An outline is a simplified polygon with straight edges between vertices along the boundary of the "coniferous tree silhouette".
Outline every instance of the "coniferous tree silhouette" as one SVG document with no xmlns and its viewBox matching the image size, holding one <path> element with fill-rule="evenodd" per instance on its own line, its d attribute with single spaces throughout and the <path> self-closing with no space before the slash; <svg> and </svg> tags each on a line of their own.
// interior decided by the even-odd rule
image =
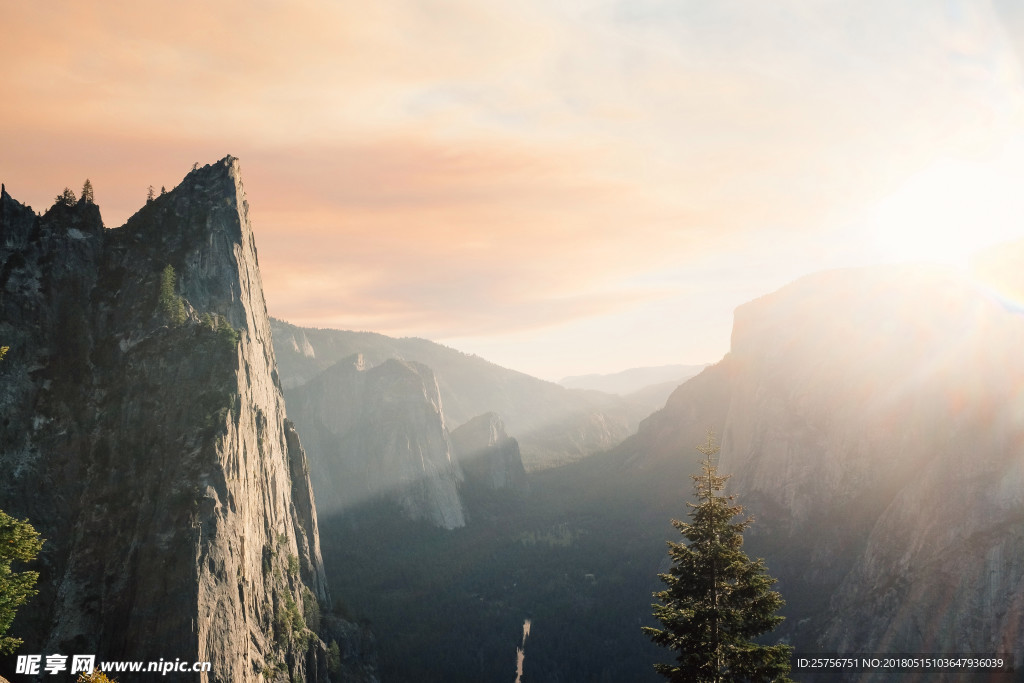
<svg viewBox="0 0 1024 683">
<path fill-rule="evenodd" d="M 61 194 L 58 194 L 55 199 L 55 203 L 62 204 L 69 206 L 73 206 L 77 201 L 74 193 L 70 188 L 66 187 Z"/>
<path fill-rule="evenodd" d="M 663 628 L 644 627 L 643 631 L 656 643 L 677 652 L 675 665 L 655 664 L 656 670 L 671 681 L 699 683 L 729 681 L 788 681 L 792 648 L 786 645 L 760 645 L 750 640 L 774 629 L 784 618 L 775 614 L 784 603 L 779 593 L 770 589 L 776 580 L 769 576 L 763 559 L 752 560 L 742 551 L 743 533 L 753 521 L 753 517 L 737 523 L 731 520 L 743 512 L 743 507 L 734 503 L 734 496 L 720 495 L 729 476 L 718 474 L 713 458 L 720 450 L 710 430 L 707 442 L 696 449 L 704 455 L 701 474 L 692 476 L 697 503 L 688 503 L 691 522 L 671 521 L 687 541 L 668 544 L 673 564 L 668 573 L 658 575 L 667 587 L 653 595 L 661 602 L 652 606 Z"/>
</svg>

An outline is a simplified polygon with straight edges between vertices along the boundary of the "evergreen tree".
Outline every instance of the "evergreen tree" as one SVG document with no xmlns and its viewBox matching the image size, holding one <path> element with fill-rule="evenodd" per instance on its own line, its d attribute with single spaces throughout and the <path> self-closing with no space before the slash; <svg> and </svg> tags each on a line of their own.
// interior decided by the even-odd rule
<svg viewBox="0 0 1024 683">
<path fill-rule="evenodd" d="M 182 297 L 176 293 L 176 274 L 174 269 L 171 265 L 167 265 L 161 274 L 159 297 L 159 307 L 162 312 L 170 321 L 174 325 L 182 325 L 186 319 L 187 315 Z"/>
<path fill-rule="evenodd" d="M 333 675 L 337 674 L 340 670 L 341 660 L 340 648 L 336 640 L 331 640 L 328 652 L 327 664 L 329 673 Z"/>
<path fill-rule="evenodd" d="M 152 202 L 155 197 L 155 189 L 151 184 L 147 189 L 147 203 Z"/>
<path fill-rule="evenodd" d="M 656 664 L 655 669 L 671 681 L 702 682 L 740 681 L 789 681 L 791 647 L 784 645 L 765 646 L 754 643 L 751 639 L 774 629 L 784 618 L 775 614 L 784 603 L 779 593 L 770 589 L 776 580 L 769 576 L 763 559 L 752 560 L 741 550 L 743 533 L 753 521 L 753 517 L 737 523 L 731 520 L 743 512 L 742 506 L 734 504 L 734 496 L 718 495 L 730 476 L 718 474 L 713 457 L 720 451 L 710 430 L 707 443 L 697 448 L 704 456 L 701 475 L 692 475 L 697 503 L 688 503 L 691 522 L 671 521 L 688 542 L 668 543 L 673 565 L 667 574 L 658 575 L 667 588 L 653 595 L 661 602 L 653 605 L 654 613 L 664 629 L 644 627 L 643 631 L 656 643 L 676 652 L 676 665 Z"/>
<path fill-rule="evenodd" d="M 12 652 L 21 644 L 22 640 L 2 635 L 7 632 L 15 617 L 16 609 L 37 593 L 34 586 L 38 578 L 38 572 L 31 571 L 15 572 L 11 569 L 12 562 L 16 560 L 25 562 L 34 559 L 42 547 L 43 542 L 39 535 L 27 520 L 17 520 L 0 510 L 0 654 L 7 654 Z"/>
<path fill-rule="evenodd" d="M 84 182 L 82 189 L 82 194 L 81 198 L 83 202 L 90 203 L 94 203 L 94 198 L 93 187 L 90 180 L 87 178 Z"/>
<path fill-rule="evenodd" d="M 55 203 L 61 203 L 67 206 L 73 206 L 77 201 L 74 193 L 71 189 L 66 187 L 62 193 L 56 196 Z"/>
</svg>

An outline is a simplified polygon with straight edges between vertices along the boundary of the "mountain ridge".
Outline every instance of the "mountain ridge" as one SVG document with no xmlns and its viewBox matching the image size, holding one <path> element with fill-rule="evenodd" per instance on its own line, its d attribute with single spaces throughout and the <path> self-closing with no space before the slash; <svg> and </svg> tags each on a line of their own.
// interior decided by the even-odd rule
<svg viewBox="0 0 1024 683">
<path fill-rule="evenodd" d="M 594 392 L 567 389 L 557 384 L 504 368 L 484 359 L 420 338 L 394 338 L 376 333 L 298 327 L 273 318 L 274 342 L 283 384 L 289 391 L 305 383 L 337 361 L 357 353 L 372 367 L 390 358 L 419 362 L 430 368 L 435 376 L 449 425 L 454 428 L 483 413 L 494 412 L 500 416 L 508 432 L 518 440 L 527 471 L 585 457 L 616 444 L 631 433 L 637 423 L 646 413 L 645 407 L 615 396 Z"/>
<path fill-rule="evenodd" d="M 558 383 L 568 388 L 593 390 L 625 396 L 636 393 L 657 385 L 675 382 L 675 387 L 697 374 L 710 364 L 705 363 L 688 365 L 678 364 L 629 368 L 618 372 L 580 375 L 563 377 Z"/>
</svg>

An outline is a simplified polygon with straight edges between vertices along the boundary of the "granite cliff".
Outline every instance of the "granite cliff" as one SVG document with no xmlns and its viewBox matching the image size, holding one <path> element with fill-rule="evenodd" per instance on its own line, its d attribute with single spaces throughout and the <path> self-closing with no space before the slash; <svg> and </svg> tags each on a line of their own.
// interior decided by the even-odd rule
<svg viewBox="0 0 1024 683">
<path fill-rule="evenodd" d="M 371 636 L 336 619 L 321 618 L 331 607 L 322 565 L 317 520 L 305 454 L 285 414 L 247 204 L 237 160 L 230 157 L 190 172 L 177 188 L 149 202 L 120 229 L 104 229 L 98 207 L 84 200 L 72 205 L 59 202 L 40 217 L 4 192 L 0 200 L 0 339 L 12 348 L 0 368 L 0 509 L 30 520 L 48 541 L 38 561 L 40 593 L 19 614 L 12 633 L 25 639 L 24 653 L 95 653 L 98 660 L 184 660 L 212 662 L 204 681 L 330 680 L 326 645 L 310 629 L 339 642 L 344 659 L 334 678 L 375 681 Z M 12 658 L 0 662 L 0 672 L 13 673 Z"/>
<path fill-rule="evenodd" d="M 506 433 L 503 422 L 496 413 L 486 413 L 470 420 L 451 433 L 453 453 L 465 473 L 467 485 L 490 491 L 505 490 L 524 493 L 528 488 L 526 475 L 517 441 Z"/>
<path fill-rule="evenodd" d="M 721 472 L 734 474 L 728 488 L 757 520 L 746 537 L 753 553 L 764 556 L 787 601 L 789 618 L 778 633 L 804 651 L 879 653 L 1014 653 L 1021 662 L 1024 627 L 1024 540 L 1019 523 L 1024 516 L 1024 380 L 1024 319 L 961 274 L 935 267 L 877 268 L 815 274 L 737 309 L 730 354 L 686 384 L 619 449 L 634 476 L 653 480 L 691 468 L 700 431 L 709 426 L 722 433 Z M 888 680 L 858 673 L 857 680 Z"/>
<path fill-rule="evenodd" d="M 466 525 L 464 511 L 458 488 L 463 480 L 462 470 L 454 459 L 437 384 L 430 369 L 422 364 L 391 359 L 369 368 L 360 354 L 336 363 L 307 383 L 287 392 L 288 407 L 310 453 L 311 473 L 320 510 L 325 517 L 381 498 L 396 502 L 407 518 L 425 520 L 449 530 Z"/>
</svg>

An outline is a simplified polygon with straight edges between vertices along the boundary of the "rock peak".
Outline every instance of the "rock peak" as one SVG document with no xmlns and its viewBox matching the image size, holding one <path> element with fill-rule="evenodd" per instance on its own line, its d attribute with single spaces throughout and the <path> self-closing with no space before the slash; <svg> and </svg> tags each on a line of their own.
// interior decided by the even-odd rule
<svg viewBox="0 0 1024 683">
<path fill-rule="evenodd" d="M 0 207 L 0 336 L 11 349 L 0 404 L 0 509 L 30 520 L 48 540 L 46 566 L 32 610 L 19 613 L 18 634 L 37 651 L 75 651 L 154 660 L 170 652 L 214 665 L 210 681 L 261 681 L 261 671 L 281 666 L 291 680 L 313 680 L 326 651 L 322 642 L 286 639 L 275 622 L 275 608 L 292 602 L 301 613 L 329 605 L 319 545 L 318 524 L 305 456 L 296 433 L 286 421 L 252 233 L 237 159 L 229 157 L 190 172 L 177 188 L 150 201 L 120 229 L 90 231 L 93 203 L 61 204 L 40 217 L 4 195 Z M 172 296 L 180 313 L 169 313 L 160 301 Z"/>
<path fill-rule="evenodd" d="M 183 178 L 182 185 L 186 181 L 193 178 L 206 178 L 220 176 L 231 178 L 241 178 L 241 168 L 239 159 L 230 154 L 215 162 L 201 166 L 196 164 L 190 172 Z"/>
</svg>

